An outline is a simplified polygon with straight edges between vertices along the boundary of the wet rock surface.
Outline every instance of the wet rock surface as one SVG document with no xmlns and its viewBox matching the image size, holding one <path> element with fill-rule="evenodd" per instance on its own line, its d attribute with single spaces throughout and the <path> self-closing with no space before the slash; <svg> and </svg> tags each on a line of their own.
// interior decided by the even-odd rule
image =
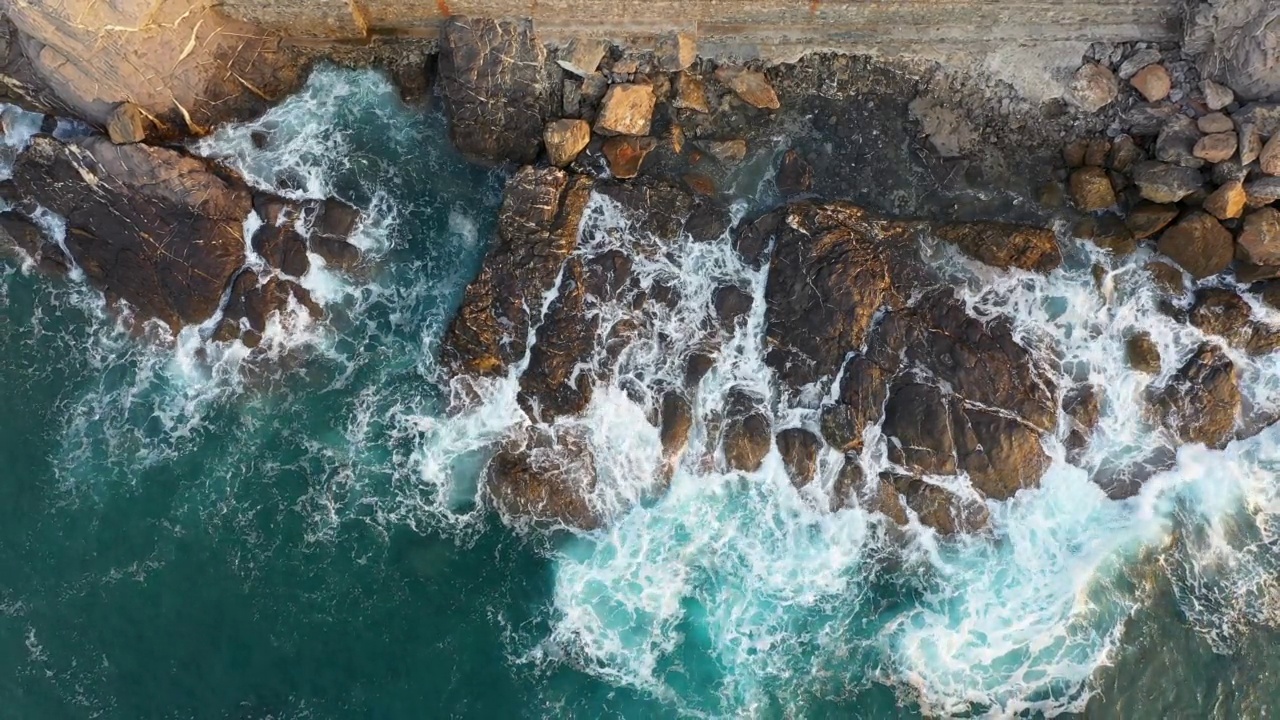
<svg viewBox="0 0 1280 720">
<path fill-rule="evenodd" d="M 1201 345 L 1181 367 L 1170 382 L 1156 394 L 1153 400 L 1153 407 L 1158 418 L 1180 441 L 1188 443 L 1202 443 L 1210 447 L 1223 447 L 1230 440 L 1236 425 L 1242 402 L 1235 364 L 1218 345 L 1206 343 Z"/>
</svg>

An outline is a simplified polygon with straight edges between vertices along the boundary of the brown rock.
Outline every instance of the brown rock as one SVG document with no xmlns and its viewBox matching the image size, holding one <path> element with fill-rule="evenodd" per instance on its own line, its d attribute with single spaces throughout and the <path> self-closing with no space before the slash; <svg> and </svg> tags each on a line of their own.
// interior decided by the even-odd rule
<svg viewBox="0 0 1280 720">
<path fill-rule="evenodd" d="M 1074 171 L 1070 178 L 1070 189 L 1075 206 L 1083 212 L 1092 212 L 1105 209 L 1114 206 L 1118 200 L 1106 171 L 1099 167 L 1084 167 Z"/>
<path fill-rule="evenodd" d="M 704 150 L 722 164 L 732 166 L 739 164 L 745 159 L 748 149 L 746 141 L 741 139 L 733 139 L 731 140 L 715 140 L 701 143 Z"/>
<path fill-rule="evenodd" d="M 648 135 L 656 100 L 652 86 L 643 84 L 621 84 L 611 86 L 604 97 L 595 125 L 595 131 L 603 136 L 618 135 L 643 136 Z"/>
<path fill-rule="evenodd" d="M 1229 266 L 1234 255 L 1234 243 L 1231 234 L 1214 218 L 1206 213 L 1197 211 L 1191 213 L 1174 225 L 1163 232 L 1158 242 L 1159 251 L 1176 262 L 1196 279 L 1201 279 L 1220 273 Z"/>
<path fill-rule="evenodd" d="M 692 110 L 701 113 L 710 112 L 705 89 L 702 81 L 696 76 L 683 72 L 676 76 L 675 85 L 675 95 L 671 105 L 676 108 Z"/>
<path fill-rule="evenodd" d="M 693 419 L 690 403 L 683 393 L 669 389 L 662 397 L 660 424 L 660 438 L 664 456 L 670 460 L 677 459 L 684 451 L 687 446 Z"/>
<path fill-rule="evenodd" d="M 1069 88 L 1069 96 L 1076 105 L 1086 112 L 1095 112 L 1113 101 L 1118 94 L 1119 84 L 1114 74 L 1108 69 L 1096 63 L 1085 63 L 1075 73 Z"/>
<path fill-rule="evenodd" d="M 1125 223 L 1135 239 L 1140 240 L 1153 236 L 1162 230 L 1177 217 L 1179 211 L 1175 205 L 1148 203 L 1143 203 L 1134 208 L 1125 219 Z"/>
<path fill-rule="evenodd" d="M 1280 176 L 1280 133 L 1271 137 L 1263 147 L 1259 156 L 1259 167 L 1262 172 L 1268 175 L 1276 176 Z"/>
<path fill-rule="evenodd" d="M 1241 164 L 1247 166 L 1259 158 L 1263 147 L 1263 141 L 1256 125 L 1248 123 L 1240 123 L 1238 130 L 1238 146 Z"/>
<path fill-rule="evenodd" d="M 1167 70 L 1161 64 L 1152 64 L 1141 69 L 1130 79 L 1130 83 L 1149 102 L 1157 102 L 1163 100 L 1168 96 L 1172 86 L 1172 80 Z"/>
<path fill-rule="evenodd" d="M 863 430 L 880 421 L 888 391 L 888 383 L 894 373 L 861 355 L 855 355 L 844 364 L 837 395 L 834 402 L 823 405 L 820 416 L 821 432 L 828 443 L 844 452 L 860 452 L 863 448 Z"/>
<path fill-rule="evenodd" d="M 716 69 L 715 74 L 716 79 L 730 88 L 737 96 L 750 105 L 761 109 L 776 110 L 780 108 L 780 103 L 775 91 L 764 74 L 758 71 L 732 66 L 721 66 Z"/>
<path fill-rule="evenodd" d="M 1127 255 L 1137 250 L 1137 243 L 1132 234 L 1121 219 L 1113 215 L 1108 214 L 1101 217 L 1086 216 L 1076 223 L 1072 231 L 1076 237 L 1090 241 L 1099 247 L 1108 250 L 1117 255 Z"/>
<path fill-rule="evenodd" d="M 1122 135 L 1113 143 L 1108 162 L 1109 167 L 1113 170 L 1122 173 L 1126 172 L 1135 164 L 1142 161 L 1145 157 L 1144 153 L 1129 135 Z"/>
<path fill-rule="evenodd" d="M 1068 168 L 1077 168 L 1084 167 L 1085 163 L 1085 157 L 1089 147 L 1089 141 L 1085 139 L 1078 139 L 1069 143 L 1063 147 L 1063 158 L 1065 163 Z"/>
<path fill-rule="evenodd" d="M 541 433 L 531 432 L 506 440 L 486 468 L 485 493 L 506 523 L 515 524 L 531 521 L 539 525 L 564 526 L 585 530 L 595 529 L 602 525 L 603 519 L 589 501 L 597 482 L 595 460 L 588 441 L 575 434 L 567 434 L 557 438 Z"/>
<path fill-rule="evenodd" d="M 562 119 L 548 123 L 544 130 L 543 139 L 551 165 L 562 167 L 571 164 L 590 142 L 591 132 L 590 126 L 586 121 L 578 119 Z"/>
<path fill-rule="evenodd" d="M 751 294 L 736 285 L 726 285 L 718 288 L 713 292 L 713 306 L 722 327 L 728 330 L 732 330 L 736 324 L 738 319 L 749 313 L 753 304 L 753 298 Z"/>
<path fill-rule="evenodd" d="M 702 173 L 691 172 L 683 175 L 681 179 L 690 190 L 699 195 L 706 197 L 712 197 L 716 195 L 718 191 L 715 180 L 707 175 Z"/>
<path fill-rule="evenodd" d="M 1094 430 L 1099 422 L 1101 414 L 1100 392 L 1097 387 L 1091 384 L 1085 384 L 1074 387 L 1063 396 L 1063 412 L 1067 416 L 1068 432 L 1064 444 L 1068 452 L 1068 457 L 1073 460 L 1079 457 L 1087 447 Z"/>
<path fill-rule="evenodd" d="M 1249 214 L 1245 219 L 1241 230 L 1236 240 L 1238 258 L 1257 265 L 1280 265 L 1280 210 L 1266 207 Z"/>
<path fill-rule="evenodd" d="M 697 43 L 695 38 L 691 33 L 679 32 L 666 34 L 659 39 L 655 52 L 655 59 L 659 69 L 665 72 L 678 72 L 683 71 L 690 67 L 697 58 Z"/>
<path fill-rule="evenodd" d="M 1157 287 L 1170 294 L 1180 295 L 1186 291 L 1186 284 L 1183 271 L 1168 263 L 1160 261 L 1150 261 L 1144 267 Z"/>
<path fill-rule="evenodd" d="M 126 102 L 116 105 L 107 121 L 107 132 L 112 142 L 116 144 L 131 144 L 145 141 L 152 126 L 151 122 L 139 107 L 132 103 Z"/>
<path fill-rule="evenodd" d="M 1223 447 L 1230 440 L 1242 402 L 1235 365 L 1221 348 L 1211 343 L 1203 343 L 1180 369 L 1170 383 L 1157 394 L 1153 403 L 1157 416 L 1183 443 L 1203 443 L 1210 447 Z"/>
<path fill-rule="evenodd" d="M 1211 134 L 1233 132 L 1236 130 L 1234 123 L 1229 116 L 1224 113 L 1219 112 L 1215 112 L 1205 115 L 1197 120 L 1197 126 L 1202 133 Z"/>
<path fill-rule="evenodd" d="M 779 191 L 784 197 L 790 197 L 808 192 L 812 188 L 813 172 L 812 166 L 793 148 L 788 150 L 784 155 L 776 173 L 776 184 Z"/>
<path fill-rule="evenodd" d="M 1221 337 L 1233 346 L 1243 349 L 1254 356 L 1271 352 L 1280 346 L 1280 332 L 1268 325 L 1254 320 L 1252 308 L 1246 300 L 1234 291 L 1226 288 L 1206 288 L 1198 291 L 1188 319 L 1190 323 L 1206 334 Z"/>
<path fill-rule="evenodd" d="M 808 485 L 814 478 L 817 468 L 817 456 L 822 446 L 821 440 L 812 433 L 801 428 L 789 428 L 778 433 L 776 439 L 778 447 L 786 468 L 794 486 L 798 488 Z"/>
<path fill-rule="evenodd" d="M 1235 100 L 1233 91 L 1229 88 L 1214 81 L 1206 78 L 1202 80 L 1201 86 L 1205 99 L 1206 105 L 1212 110 L 1221 110 L 1227 107 Z"/>
<path fill-rule="evenodd" d="M 1221 220 L 1239 218 L 1243 212 L 1247 198 L 1243 183 L 1237 180 L 1224 184 L 1207 197 L 1202 204 L 1203 209 Z"/>
<path fill-rule="evenodd" d="M 606 52 L 606 44 L 603 40 L 580 37 L 575 37 L 557 51 L 557 63 L 565 70 L 580 77 L 585 77 L 595 73 Z"/>
<path fill-rule="evenodd" d="M 1161 356 L 1158 347 L 1148 332 L 1140 331 L 1129 336 L 1126 340 L 1126 357 L 1131 367 L 1138 371 L 1153 375 L 1159 375 L 1162 368 Z"/>
<path fill-rule="evenodd" d="M 645 158 L 657 145 L 656 139 L 651 137 L 614 137 L 606 141 L 603 145 L 602 150 L 608 162 L 610 171 L 614 177 L 621 179 L 628 179 L 636 177 Z"/>
<path fill-rule="evenodd" d="M 1094 167 L 1105 167 L 1112 148 L 1112 143 L 1104 138 L 1096 138 L 1087 142 L 1086 151 L 1084 157 L 1084 165 Z"/>
<path fill-rule="evenodd" d="M 953 223 L 934 228 L 933 233 L 939 239 L 955 246 L 966 255 L 994 267 L 1005 269 L 1012 267 L 1039 272 L 1048 272 L 1058 267 L 1062 260 L 1061 252 L 1052 230 L 1005 223 L 977 221 L 979 222 Z"/>
<path fill-rule="evenodd" d="M 1223 132 L 1202 137 L 1196 143 L 1192 151 L 1194 156 L 1210 163 L 1219 163 L 1228 160 L 1235 155 L 1237 147 L 1237 135 L 1233 132 Z"/>
<path fill-rule="evenodd" d="M 758 470 L 770 448 L 772 440 L 769 418 L 764 414 L 762 399 L 736 388 L 730 392 L 726 409 L 726 419 L 721 444 L 727 466 L 731 469 L 752 472 Z"/>
</svg>

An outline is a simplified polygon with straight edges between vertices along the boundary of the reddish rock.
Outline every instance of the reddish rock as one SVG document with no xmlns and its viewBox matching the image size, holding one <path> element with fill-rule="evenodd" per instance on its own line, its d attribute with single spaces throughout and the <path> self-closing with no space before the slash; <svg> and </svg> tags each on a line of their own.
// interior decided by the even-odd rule
<svg viewBox="0 0 1280 720">
<path fill-rule="evenodd" d="M 645 158 L 657 145 L 656 139 L 651 137 L 613 137 L 604 143 L 602 150 L 608 162 L 610 170 L 614 177 L 621 179 L 628 179 L 636 177 Z"/>
<path fill-rule="evenodd" d="M 1158 102 L 1165 99 L 1169 94 L 1172 87 L 1172 80 L 1167 70 L 1161 64 L 1153 64 L 1140 69 L 1129 81 L 1148 102 Z"/>
</svg>

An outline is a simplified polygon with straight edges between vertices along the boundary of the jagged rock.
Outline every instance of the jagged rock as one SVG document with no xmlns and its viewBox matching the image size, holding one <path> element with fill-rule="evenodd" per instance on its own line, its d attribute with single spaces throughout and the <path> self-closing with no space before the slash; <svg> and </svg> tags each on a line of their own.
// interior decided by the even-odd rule
<svg viewBox="0 0 1280 720">
<path fill-rule="evenodd" d="M 1107 164 L 1108 158 L 1112 148 L 1112 143 L 1108 140 L 1104 138 L 1094 138 L 1087 143 L 1084 158 L 1084 165 L 1092 167 L 1103 167 Z"/>
<path fill-rule="evenodd" d="M 1217 111 L 1225 108 L 1233 103 L 1235 99 L 1234 93 L 1230 88 L 1213 81 L 1213 80 L 1206 78 L 1201 81 L 1201 87 L 1205 97 L 1206 105 L 1212 110 Z"/>
<path fill-rule="evenodd" d="M 1160 162 L 1148 161 L 1139 163 L 1134 167 L 1133 180 L 1138 187 L 1143 198 L 1155 203 L 1175 203 L 1202 189 L 1204 184 L 1203 176 L 1197 169 Z"/>
<path fill-rule="evenodd" d="M 1123 173 L 1128 172 L 1131 167 L 1145 158 L 1145 154 L 1129 135 L 1121 135 L 1112 145 L 1108 160 L 1108 167 L 1114 171 Z"/>
<path fill-rule="evenodd" d="M 694 205 L 689 217 L 684 226 L 684 231 L 696 242 L 712 242 L 720 239 L 730 230 L 732 219 L 727 208 L 717 202 L 709 200 L 699 200 Z"/>
<path fill-rule="evenodd" d="M 684 451 L 687 446 L 693 420 L 691 405 L 683 393 L 673 390 L 669 390 L 662 395 L 660 421 L 660 439 L 664 456 L 670 460 L 677 459 Z"/>
<path fill-rule="evenodd" d="M 1077 208 L 1083 212 L 1092 212 L 1106 209 L 1115 205 L 1117 201 L 1116 195 L 1106 171 L 1100 167 L 1083 167 L 1073 172 L 1070 178 L 1070 188 L 1073 200 Z"/>
<path fill-rule="evenodd" d="M 148 135 L 151 123 L 139 107 L 132 103 L 127 102 L 116 105 L 107 121 L 106 127 L 109 137 L 114 144 L 131 144 L 145 141 Z"/>
<path fill-rule="evenodd" d="M 1256 208 L 1271 204 L 1280 199 L 1280 178 L 1274 177 L 1265 177 L 1245 183 L 1245 190 L 1247 198 L 1246 204 L 1252 208 Z"/>
<path fill-rule="evenodd" d="M 1162 129 L 1158 136 L 1155 148 L 1156 160 L 1190 168 L 1203 167 L 1204 161 L 1196 157 L 1193 152 L 1197 142 L 1202 138 L 1195 121 L 1183 115 L 1175 115 Z"/>
<path fill-rule="evenodd" d="M 243 224 L 252 207 L 252 196 L 244 185 L 223 179 L 200 160 L 172 150 L 140 144 L 114 145 L 104 136 L 90 136 L 68 145 L 47 136 L 37 136 L 14 164 L 14 180 L 22 196 L 67 219 L 66 247 L 91 283 L 129 302 L 144 316 L 157 318 L 176 328 L 211 318 L 230 282 L 245 262 Z"/>
<path fill-rule="evenodd" d="M 1223 184 L 1206 198 L 1202 205 L 1203 209 L 1220 220 L 1226 220 L 1240 217 L 1245 207 L 1247 197 L 1243 183 L 1238 180 L 1234 180 Z"/>
<path fill-rule="evenodd" d="M 1154 104 L 1138 104 L 1128 111 L 1122 116 L 1121 122 L 1127 129 L 1130 134 L 1142 137 L 1157 135 L 1169 121 L 1178 114 L 1178 108 L 1170 102 Z"/>
<path fill-rule="evenodd" d="M 1229 116 L 1221 112 L 1214 112 L 1201 117 L 1197 121 L 1197 127 L 1201 132 L 1206 134 L 1227 133 L 1236 131 L 1235 124 Z"/>
<path fill-rule="evenodd" d="M 999 222 L 977 221 L 979 222 L 952 223 L 933 228 L 933 234 L 941 240 L 955 246 L 966 255 L 991 266 L 1003 269 L 1016 268 L 1044 273 L 1057 268 L 1062 262 L 1061 252 L 1052 230 Z"/>
<path fill-rule="evenodd" d="M 665 72 L 678 72 L 683 71 L 690 67 L 697 58 L 697 42 L 693 34 L 682 32 L 664 34 L 659 40 L 655 52 L 655 59 L 659 69 Z"/>
<path fill-rule="evenodd" d="M 674 85 L 675 89 L 675 96 L 672 101 L 672 107 L 691 110 L 701 113 L 709 113 L 709 106 L 704 85 L 700 79 L 686 72 L 682 72 L 676 76 Z"/>
<path fill-rule="evenodd" d="M 751 294 L 735 285 L 729 285 L 718 288 L 713 294 L 713 304 L 718 318 L 723 328 L 730 330 L 734 327 L 739 319 L 749 313 L 754 301 Z"/>
<path fill-rule="evenodd" d="M 611 86 L 605 95 L 595 123 L 595 132 L 608 136 L 617 135 L 640 136 L 648 135 L 656 100 L 652 86 L 643 84 L 623 84 Z"/>
<path fill-rule="evenodd" d="M 294 227 L 298 209 L 292 202 L 274 196 L 262 196 L 254 199 L 254 209 L 264 223 L 252 237 L 253 250 L 271 266 L 293 277 L 303 277 L 310 268 L 307 241 Z"/>
<path fill-rule="evenodd" d="M 583 361 L 588 360 L 595 351 L 599 327 L 599 314 L 588 312 L 588 286 L 585 269 L 581 258 L 572 257 L 565 263 L 559 291 L 538 328 L 534 344 L 530 352 L 528 366 L 520 378 L 519 402 L 529 416 L 547 423 L 561 416 L 578 414 L 586 408 L 592 398 L 596 378 L 593 373 L 582 368 Z"/>
<path fill-rule="evenodd" d="M 291 299 L 306 307 L 314 317 L 320 317 L 324 314 L 311 297 L 308 291 L 293 281 L 274 277 L 263 280 L 252 270 L 246 269 L 237 276 L 231 287 L 223 313 L 214 334 L 214 339 L 223 342 L 239 339 L 249 348 L 258 347 L 272 314 L 286 309 Z"/>
<path fill-rule="evenodd" d="M 1264 174 L 1275 176 L 1280 175 L 1280 133 L 1271 137 L 1263 147 L 1258 158 L 1259 162 L 1259 168 Z"/>
<path fill-rule="evenodd" d="M 582 113 L 582 87 L 580 82 L 572 79 L 565 79 L 562 83 L 562 108 L 565 116 L 572 118 L 579 117 Z"/>
<path fill-rule="evenodd" d="M 723 65 L 717 68 L 715 72 L 715 79 L 729 87 L 737 96 L 750 105 L 761 109 L 776 110 L 780 108 L 780 102 L 773 87 L 762 72 L 739 67 Z"/>
<path fill-rule="evenodd" d="M 544 125 L 551 112 L 550 80 L 547 74 L 545 49 L 535 36 L 530 21 L 511 22 L 453 16 L 446 20 L 442 30 L 438 63 L 440 87 L 454 145 L 464 154 L 482 161 L 528 163 L 534 161 L 539 153 Z"/>
<path fill-rule="evenodd" d="M 1073 169 L 1085 166 L 1085 156 L 1089 146 L 1089 141 L 1086 139 L 1078 139 L 1064 146 L 1063 151 L 1063 158 L 1067 167 Z"/>
<path fill-rule="evenodd" d="M 801 428 L 789 428 L 777 433 L 776 441 L 785 466 L 794 486 L 800 488 L 811 483 L 817 471 L 817 456 L 822 446 L 821 440 L 812 433 Z"/>
<path fill-rule="evenodd" d="M 835 401 L 822 407 L 820 418 L 822 435 L 830 445 L 844 452 L 860 452 L 863 448 L 863 429 L 880 421 L 887 396 L 889 379 L 894 375 L 894 368 L 884 368 L 862 355 L 855 355 L 845 363 Z"/>
<path fill-rule="evenodd" d="M 1252 212 L 1245 219 L 1241 230 L 1237 238 L 1237 255 L 1243 260 L 1258 265 L 1280 265 L 1280 210 L 1267 207 Z"/>
<path fill-rule="evenodd" d="M 1179 295 L 1185 292 L 1186 286 L 1184 274 L 1182 270 L 1168 263 L 1159 261 L 1150 261 L 1144 267 L 1154 283 L 1166 293 Z"/>
<path fill-rule="evenodd" d="M 1151 64 L 1144 67 L 1133 75 L 1130 82 L 1137 91 L 1149 102 L 1157 102 L 1165 99 L 1169 94 L 1172 87 L 1172 78 L 1164 66 L 1157 64 Z"/>
<path fill-rule="evenodd" d="M 1223 132 L 1201 137 L 1193 147 L 1192 155 L 1209 163 L 1219 163 L 1228 160 L 1234 156 L 1237 148 L 1237 135 L 1233 132 Z"/>
<path fill-rule="evenodd" d="M 1099 217 L 1087 216 L 1081 219 L 1073 228 L 1073 234 L 1077 237 L 1088 240 L 1099 247 L 1108 250 L 1117 255 L 1127 255 L 1137 250 L 1137 242 L 1132 233 L 1120 218 L 1114 215 L 1106 215 Z"/>
<path fill-rule="evenodd" d="M 1095 112 L 1109 104 L 1116 98 L 1119 88 L 1118 80 L 1110 70 L 1096 63 L 1085 63 L 1075 73 L 1069 86 L 1069 96 L 1077 106 L 1086 112 Z"/>
<path fill-rule="evenodd" d="M 1162 57 L 1160 51 L 1153 48 L 1144 48 L 1136 51 L 1125 60 L 1116 71 L 1120 79 L 1129 80 L 1141 70 L 1149 66 L 1160 62 Z"/>
<path fill-rule="evenodd" d="M 530 431 L 506 440 L 486 467 L 485 493 L 508 525 L 531 521 L 540 525 L 564 526 L 585 530 L 597 529 L 604 520 L 589 500 L 597 481 L 594 455 L 588 442 L 577 434 L 565 433 L 557 437 L 538 431 Z"/>
<path fill-rule="evenodd" d="M 1133 369 L 1152 375 L 1159 375 L 1162 368 L 1161 356 L 1158 347 L 1148 331 L 1139 331 L 1129 336 L 1126 340 L 1126 356 L 1129 364 Z"/>
<path fill-rule="evenodd" d="M 808 192 L 812 188 L 813 172 L 812 166 L 794 149 L 789 149 L 784 155 L 776 173 L 776 184 L 779 191 L 784 197 L 790 197 Z"/>
<path fill-rule="evenodd" d="M 1217 185 L 1223 185 L 1232 182 L 1238 181 L 1243 182 L 1247 177 L 1249 170 L 1242 165 L 1237 158 L 1219 163 L 1214 165 L 1211 171 L 1211 178 L 1213 183 Z"/>
<path fill-rule="evenodd" d="M 1187 55 L 1198 56 L 1198 65 L 1202 74 L 1233 88 L 1239 96 L 1245 99 L 1263 98 L 1280 92 L 1280 25 L 1274 3 L 1269 0 L 1221 0 L 1190 5 L 1183 23 L 1183 46 Z"/>
<path fill-rule="evenodd" d="M 1207 334 L 1220 336 L 1230 344 L 1255 355 L 1271 352 L 1280 344 L 1280 333 L 1270 327 L 1253 319 L 1251 306 L 1237 293 L 1226 288 L 1207 288 L 1198 291 L 1189 317 L 1190 323 Z"/>
<path fill-rule="evenodd" d="M 726 418 L 721 444 L 727 466 L 731 469 L 752 472 L 758 470 L 770 448 L 772 439 L 769 419 L 765 414 L 762 400 L 751 393 L 736 388 L 730 391 L 726 407 Z"/>
<path fill-rule="evenodd" d="M 1232 236 L 1216 219 L 1206 213 L 1198 211 L 1191 213 L 1174 225 L 1163 232 L 1158 242 L 1159 251 L 1176 262 L 1196 279 L 1202 279 L 1222 272 L 1229 266 L 1234 255 L 1234 244 Z"/>
<path fill-rule="evenodd" d="M 606 52 L 606 44 L 603 40 L 581 37 L 575 37 L 566 44 L 558 49 L 556 61 L 558 65 L 568 72 L 580 77 L 586 77 L 595 73 Z"/>
<path fill-rule="evenodd" d="M 548 123 L 544 130 L 543 138 L 551 164 L 561 167 L 568 165 L 584 150 L 590 141 L 591 135 L 590 125 L 586 121 L 578 119 L 562 119 Z"/>
<path fill-rule="evenodd" d="M 714 365 L 715 361 L 713 357 L 705 353 L 693 353 L 687 358 L 686 362 L 684 379 L 686 387 L 696 387 L 707 374 Z"/>
<path fill-rule="evenodd" d="M 444 360 L 455 373 L 494 375 L 505 373 L 509 365 L 525 356 L 531 311 L 537 312 L 546 293 L 552 289 L 566 259 L 577 246 L 578 229 L 591 188 L 588 179 L 569 175 L 559 169 L 525 167 L 518 171 L 508 183 L 498 219 L 496 234 L 478 277 L 467 288 L 461 306 L 446 335 L 443 348 Z"/>
<path fill-rule="evenodd" d="M 1063 398 L 1063 410 L 1068 420 L 1068 433 L 1064 443 L 1070 460 L 1078 459 L 1087 448 L 1093 433 L 1100 420 L 1101 411 L 1100 392 L 1096 386 L 1091 384 L 1084 384 L 1072 388 Z"/>
<path fill-rule="evenodd" d="M 702 148 L 719 162 L 728 166 L 734 166 L 741 163 L 745 159 L 747 152 L 747 141 L 740 139 L 715 140 L 702 143 Z"/>
<path fill-rule="evenodd" d="M 308 245 L 311 251 L 320 257 L 327 266 L 349 271 L 357 267 L 362 260 L 361 251 L 348 241 L 358 225 L 361 217 L 359 209 L 339 200 L 330 198 L 323 201 L 309 201 L 302 203 L 301 208 L 305 226 L 309 228 Z"/>
<path fill-rule="evenodd" d="M 1280 103 L 1270 103 L 1254 102 L 1233 113 L 1233 119 L 1238 126 L 1242 127 L 1246 125 L 1253 126 L 1262 137 L 1268 138 L 1280 133 Z"/>
<path fill-rule="evenodd" d="M 1239 159 L 1242 165 L 1249 165 L 1258 159 L 1261 153 L 1263 146 L 1262 136 L 1254 123 L 1240 122 L 1238 126 L 1238 141 Z"/>
<path fill-rule="evenodd" d="M 1210 447 L 1221 448 L 1230 440 L 1242 402 L 1235 365 L 1220 347 L 1211 343 L 1201 344 L 1167 385 L 1153 397 L 1153 408 L 1161 422 L 1184 443 L 1202 443 Z"/>
<path fill-rule="evenodd" d="M 1125 223 L 1135 239 L 1139 240 L 1151 237 L 1162 230 L 1178 216 L 1178 207 L 1171 205 L 1148 203 L 1143 203 L 1134 208 L 1125 219 Z"/>
<path fill-rule="evenodd" d="M 617 179 L 628 179 L 636 177 L 639 173 L 644 160 L 650 152 L 657 147 L 657 139 L 650 137 L 620 137 L 612 137 L 603 144 L 602 149 L 608 163 L 611 174 Z"/>
</svg>

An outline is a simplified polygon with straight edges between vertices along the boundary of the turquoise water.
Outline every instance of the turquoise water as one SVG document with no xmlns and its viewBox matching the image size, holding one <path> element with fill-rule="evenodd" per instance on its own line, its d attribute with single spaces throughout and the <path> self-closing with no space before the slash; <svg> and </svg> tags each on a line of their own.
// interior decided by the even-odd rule
<svg viewBox="0 0 1280 720">
<path fill-rule="evenodd" d="M 481 402 L 455 413 L 433 353 L 467 282 L 477 271 L 501 196 L 503 177 L 464 164 L 448 147 L 442 118 L 400 106 L 390 85 L 374 74 L 325 70 L 295 97 L 253 125 L 225 129 L 195 149 L 233 165 L 258 185 L 314 197 L 336 194 L 366 209 L 370 221 L 356 240 L 377 260 L 366 275 L 347 279 L 318 270 L 305 279 L 329 314 L 322 323 L 287 316 L 268 336 L 266 358 L 203 343 L 194 327 L 176 340 L 135 336 L 83 285 L 30 276 L 12 263 L 0 267 L 0 714 L 18 718 L 885 717 L 1080 713 L 1096 717 L 1259 717 L 1279 702 L 1280 552 L 1275 535 L 1280 504 L 1275 430 L 1217 453 L 1190 447 L 1134 500 L 1111 502 L 1088 481 L 1088 470 L 1163 442 L 1143 421 L 1136 402 L 1146 381 L 1123 364 L 1123 335 L 1136 325 L 1151 329 L 1167 358 L 1187 354 L 1199 335 L 1157 315 L 1136 271 L 1145 257 L 1115 263 L 1074 247 L 1069 268 L 1045 278 L 996 274 L 943 254 L 974 313 L 1011 312 L 1027 342 L 1054 344 L 1065 369 L 1105 386 L 1109 398 L 1095 447 L 1077 468 L 1066 463 L 1057 438 L 1046 440 L 1055 462 L 1041 489 L 992 507 L 994 535 L 944 542 L 917 528 L 903 540 L 857 508 L 830 515 L 790 486 L 775 453 L 753 477 L 716 473 L 690 460 L 661 499 L 644 496 L 642 482 L 656 468 L 657 433 L 615 382 L 601 387 L 583 422 L 603 463 L 598 503 L 614 522 L 600 533 L 546 535 L 505 526 L 477 499 L 486 446 L 519 422 L 510 379 L 480 388 Z M 762 293 L 763 274 L 741 265 L 726 244 L 692 247 L 636 272 L 681 283 L 683 304 L 662 322 L 672 331 L 708 312 L 713 281 L 731 279 Z M 758 340 L 762 302 L 699 391 L 699 404 L 710 414 L 731 382 L 770 387 Z M 1241 359 L 1250 402 L 1268 408 L 1280 401 L 1280 361 Z M 626 225 L 597 201 L 583 239 L 588 249 L 627 241 Z M 643 342 L 618 375 L 670 370 Z M 1098 295 L 1088 266 L 1098 259 L 1113 269 L 1107 297 Z M 781 413 L 791 425 L 813 421 L 799 402 Z M 268 132 L 266 149 L 255 147 L 252 132 Z M 828 483 L 836 462 L 822 459 Z"/>
</svg>

